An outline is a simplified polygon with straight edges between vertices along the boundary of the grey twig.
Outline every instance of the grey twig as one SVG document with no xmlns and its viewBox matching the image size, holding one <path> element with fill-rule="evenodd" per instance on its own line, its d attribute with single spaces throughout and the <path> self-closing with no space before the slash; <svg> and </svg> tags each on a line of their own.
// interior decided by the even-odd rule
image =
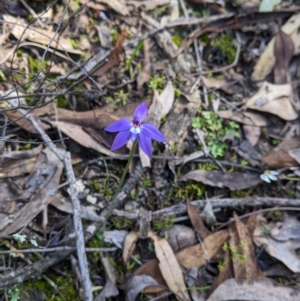
<svg viewBox="0 0 300 301">
<path fill-rule="evenodd" d="M 64 164 L 66 171 L 67 175 L 67 179 L 70 186 L 70 195 L 73 207 L 73 216 L 74 230 L 76 234 L 77 255 L 78 255 L 79 264 L 82 276 L 83 289 L 84 293 L 85 301 L 92 301 L 92 291 L 88 267 L 85 249 L 85 244 L 83 231 L 81 218 L 80 213 L 80 206 L 78 198 L 78 194 L 76 186 L 76 181 L 71 162 L 70 152 L 67 152 L 64 158 L 61 155 L 55 145 L 50 138 L 40 126 L 38 122 L 31 113 L 27 113 L 24 109 L 17 109 L 25 118 L 29 120 L 37 131 L 41 136 L 43 140 L 53 152 Z M 17 94 L 15 99 L 8 100 L 12 107 L 17 107 L 19 102 Z"/>
</svg>

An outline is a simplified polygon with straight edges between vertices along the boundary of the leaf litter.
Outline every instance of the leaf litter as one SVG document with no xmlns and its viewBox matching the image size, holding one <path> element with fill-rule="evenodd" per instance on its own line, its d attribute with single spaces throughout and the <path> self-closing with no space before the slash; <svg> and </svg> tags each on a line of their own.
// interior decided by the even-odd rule
<svg viewBox="0 0 300 301">
<path fill-rule="evenodd" d="M 122 1 L 86 0 L 49 3 L 38 1 L 12 3 L 6 0 L 1 4 L 0 45 L 2 56 L 0 60 L 0 211 L 2 222 L 0 227 L 3 265 L 0 275 L 0 286 L 5 288 L 0 294 L 12 300 L 15 286 L 33 300 L 42 291 L 27 284 L 43 277 L 45 284 L 56 283 L 56 287 L 44 292 L 47 301 L 54 293 L 58 300 L 150 300 L 161 294 L 168 300 L 298 300 L 299 224 L 296 205 L 299 185 L 299 72 L 295 71 L 299 54 L 299 6 L 275 2 L 269 7 L 263 3 L 242 1 L 233 5 L 226 1 Z M 103 228 L 106 211 L 117 188 L 131 148 L 130 143 L 114 153 L 110 148 L 115 135 L 103 131 L 109 124 L 123 118 L 131 118 L 137 106 L 144 101 L 150 110 L 146 120 L 161 130 L 167 139 L 167 144 L 153 144 L 154 154 L 152 159 L 136 151 L 125 182 L 117 197 L 117 206 Z M 78 206 L 83 224 L 89 231 L 79 230 L 74 198 L 80 201 Z M 82 266 L 80 262 L 84 256 L 74 245 L 86 246 L 88 266 Z M 71 297 L 59 277 L 73 279 Z M 277 174 L 270 182 L 261 181 L 269 174 Z M 65 160 L 70 152 L 72 167 L 68 168 Z M 41 252 L 41 258 L 33 261 L 33 252 Z M 77 255 L 78 263 L 68 256 L 71 252 Z M 280 273 L 274 268 L 279 265 L 287 267 Z M 84 243 L 78 241 L 80 236 L 86 237 Z M 65 264 L 66 260 L 72 265 L 72 271 Z M 75 178 L 71 182 L 70 169 Z M 281 204 L 293 204 L 287 208 Z M 51 266 L 56 274 L 49 272 Z"/>
</svg>

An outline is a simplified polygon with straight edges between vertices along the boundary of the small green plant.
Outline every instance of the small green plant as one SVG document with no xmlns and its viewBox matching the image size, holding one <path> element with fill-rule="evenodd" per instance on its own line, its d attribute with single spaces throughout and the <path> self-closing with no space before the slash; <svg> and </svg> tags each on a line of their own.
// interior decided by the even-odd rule
<svg viewBox="0 0 300 301">
<path fill-rule="evenodd" d="M 152 226 L 155 231 L 166 230 L 171 229 L 174 223 L 174 220 L 175 216 L 173 215 L 170 216 L 167 216 L 156 219 L 152 221 Z"/>
<path fill-rule="evenodd" d="M 7 296 L 8 294 L 8 299 L 11 301 L 18 301 L 20 296 L 20 292 L 19 285 L 13 285 L 12 287 L 8 289 Z"/>
<path fill-rule="evenodd" d="M 68 105 L 68 101 L 66 97 L 62 95 L 60 96 L 58 96 L 55 101 L 57 107 L 63 108 L 67 106 Z"/>
<path fill-rule="evenodd" d="M 107 96 L 106 98 L 107 102 L 116 104 L 115 105 L 114 108 L 116 110 L 118 109 L 120 105 L 123 106 L 125 106 L 127 103 L 128 93 L 124 93 L 126 92 L 122 89 L 121 90 L 114 93 L 113 96 Z"/>
<path fill-rule="evenodd" d="M 228 249 L 230 252 L 230 256 L 227 260 L 223 261 L 223 260 L 219 258 L 218 266 L 220 271 L 222 271 L 223 268 L 224 270 L 225 265 L 226 265 L 233 259 L 237 259 L 238 264 L 240 265 L 244 264 L 247 258 L 246 254 L 244 254 L 242 253 L 243 249 L 243 247 L 246 243 L 246 241 L 242 241 L 236 248 L 233 248 L 228 245 L 228 243 L 224 243 L 223 247 L 222 248 L 225 253 Z"/>
<path fill-rule="evenodd" d="M 134 221 L 127 219 L 123 217 L 113 217 L 112 216 L 111 221 L 115 228 L 121 230 L 119 229 L 124 229 L 129 230 L 127 229 L 132 229 L 134 225 Z"/>
<path fill-rule="evenodd" d="M 67 39 L 71 46 L 75 49 L 79 49 L 78 42 L 76 40 L 69 38 Z"/>
<path fill-rule="evenodd" d="M 156 90 L 160 93 L 162 92 L 165 86 L 167 81 L 166 80 L 165 76 L 153 76 L 155 77 L 151 77 L 149 84 L 149 88 L 155 89 Z"/>
<path fill-rule="evenodd" d="M 195 182 L 191 180 L 189 180 L 185 185 L 179 184 L 181 185 L 175 184 L 174 183 L 172 187 L 173 189 L 173 195 L 174 193 L 176 198 L 185 199 L 194 199 L 202 197 L 205 191 L 205 186 L 204 184 Z"/>
<path fill-rule="evenodd" d="M 134 60 L 137 55 L 141 50 L 144 44 L 145 39 L 142 39 L 138 44 L 131 55 L 130 55 L 129 59 L 125 61 L 125 68 L 129 70 L 131 68 L 133 60 Z"/>
<path fill-rule="evenodd" d="M 105 182 L 103 184 L 99 183 L 99 181 L 98 180 L 94 180 L 92 183 L 92 186 L 95 192 L 97 192 L 104 196 L 106 198 L 108 198 L 112 196 L 113 194 L 113 192 L 111 188 L 107 186 L 107 181 L 103 181 Z"/>
<path fill-rule="evenodd" d="M 222 34 L 220 37 L 212 41 L 212 46 L 216 48 L 219 48 L 224 57 L 225 61 L 229 64 L 233 62 L 235 58 L 236 53 L 236 49 L 230 36 L 226 34 Z"/>
<path fill-rule="evenodd" d="M 225 124 L 224 120 L 218 116 L 215 112 L 211 111 L 205 111 L 201 113 L 201 116 L 195 117 L 192 122 L 192 128 L 199 128 L 204 131 L 207 145 L 210 147 L 210 151 L 213 157 L 220 157 L 224 156 L 228 148 L 228 144 L 222 141 L 222 138 L 232 132 L 233 132 L 235 137 L 240 137 L 239 130 L 239 125 L 235 122 L 231 121 L 227 124 Z"/>
</svg>

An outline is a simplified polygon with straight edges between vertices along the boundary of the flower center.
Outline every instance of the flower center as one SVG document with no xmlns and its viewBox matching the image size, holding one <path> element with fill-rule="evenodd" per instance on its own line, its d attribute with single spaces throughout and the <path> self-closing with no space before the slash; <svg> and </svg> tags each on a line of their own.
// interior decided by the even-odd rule
<svg viewBox="0 0 300 301">
<path fill-rule="evenodd" d="M 131 125 L 130 131 L 133 135 L 133 141 L 136 137 L 136 135 L 140 134 L 141 130 L 141 125 L 139 121 L 137 120 L 133 120 L 132 123 L 132 127 Z"/>
<path fill-rule="evenodd" d="M 135 120 L 132 121 L 134 122 L 132 122 L 134 126 L 135 127 L 139 127 L 140 125 L 139 121 Z"/>
</svg>

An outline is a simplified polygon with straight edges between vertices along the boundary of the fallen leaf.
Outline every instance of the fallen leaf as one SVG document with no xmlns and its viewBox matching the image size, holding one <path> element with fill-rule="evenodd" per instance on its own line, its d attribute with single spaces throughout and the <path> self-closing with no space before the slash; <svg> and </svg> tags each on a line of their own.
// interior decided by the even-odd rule
<svg viewBox="0 0 300 301">
<path fill-rule="evenodd" d="M 62 121 L 49 121 L 52 126 L 56 127 L 63 133 L 84 147 L 93 149 L 99 152 L 108 156 L 115 157 L 119 155 L 111 151 L 107 148 L 103 146 L 83 130 L 81 126 L 75 124 Z"/>
<path fill-rule="evenodd" d="M 218 111 L 217 114 L 220 118 L 228 119 L 241 123 L 245 125 L 263 127 L 267 126 L 270 124 L 270 120 L 262 114 L 256 112 L 244 111 L 242 111 L 244 112 L 227 110 L 228 111 Z"/>
<path fill-rule="evenodd" d="M 233 146 L 230 148 L 233 150 L 240 156 L 246 160 L 253 166 L 260 166 L 261 164 L 261 155 L 252 145 L 248 140 L 243 140 L 239 145 Z"/>
<path fill-rule="evenodd" d="M 252 146 L 255 146 L 258 142 L 260 138 L 261 132 L 261 131 L 260 127 L 257 126 L 243 125 L 243 129 L 245 136 L 249 142 L 250 142 Z"/>
<path fill-rule="evenodd" d="M 174 224 L 171 229 L 170 229 L 166 231 L 167 235 L 167 240 L 170 245 L 172 249 L 175 253 L 196 244 L 197 242 L 197 238 L 196 238 L 194 230 L 186 226 L 182 225 Z"/>
<path fill-rule="evenodd" d="M 127 281 L 126 286 L 126 301 L 132 301 L 136 300 L 137 296 L 141 292 L 146 288 L 150 286 L 157 286 L 161 287 L 161 285 L 156 282 L 152 277 L 145 275 L 141 275 L 139 276 L 134 276 Z"/>
<path fill-rule="evenodd" d="M 214 89 L 219 89 L 223 91 L 228 94 L 236 94 L 234 95 L 241 94 L 242 96 L 243 92 L 242 87 L 238 85 L 234 85 L 235 83 L 236 82 L 231 82 L 225 79 L 219 79 L 212 77 L 202 77 L 203 82 L 206 87 L 209 88 L 216 90 Z"/>
<path fill-rule="evenodd" d="M 45 148 L 40 154 L 30 175 L 26 180 L 24 186 L 24 190 L 20 198 L 21 199 L 28 195 L 28 200 L 22 201 L 24 206 L 20 206 L 13 216 L 0 214 L 1 221 L 0 234 L 3 235 L 8 235 L 20 229 L 32 221 L 52 200 L 55 195 L 59 185 L 63 169 L 63 164 L 49 148 Z M 64 151 L 60 150 L 59 151 L 63 157 Z"/>
<path fill-rule="evenodd" d="M 232 214 L 235 219 L 235 223 L 230 225 L 229 230 L 230 235 L 229 244 L 233 265 L 234 277 L 237 279 L 253 279 L 257 278 L 258 274 L 258 269 L 257 269 L 255 252 L 253 244 L 252 239 L 246 226 L 238 217 L 236 213 Z"/>
<path fill-rule="evenodd" d="M 49 47 L 63 51 L 75 54 L 82 54 L 82 50 L 74 49 L 69 40 L 58 35 L 57 36 L 57 32 L 39 28 L 33 28 L 28 25 L 25 20 L 20 18 L 16 18 L 10 15 L 3 15 L 3 19 L 13 25 L 13 29 L 12 27 L 11 33 L 17 40 L 21 41 L 28 40 L 42 45 L 46 45 Z"/>
<path fill-rule="evenodd" d="M 300 291 L 294 288 L 286 286 L 280 285 L 273 281 L 265 279 L 248 280 L 230 279 L 220 285 L 206 301 L 233 301 L 237 300 L 250 301 L 284 301 L 298 301 L 300 297 Z"/>
<path fill-rule="evenodd" d="M 114 230 L 112 231 L 108 231 L 104 232 L 104 241 L 110 244 L 114 244 L 117 247 L 121 249 L 123 249 L 123 245 L 128 234 L 128 231 L 124 230 Z"/>
<path fill-rule="evenodd" d="M 127 7 L 126 2 L 123 0 L 94 0 L 99 3 L 103 3 L 110 7 L 111 8 L 116 12 L 123 16 L 125 16 L 129 15 L 129 11 Z"/>
<path fill-rule="evenodd" d="M 279 168 L 288 167 L 298 166 L 298 162 L 290 154 L 291 151 L 300 148 L 300 139 L 298 138 L 293 138 L 295 139 L 290 139 L 284 140 L 275 148 L 264 156 L 262 158 L 262 166 L 266 169 L 275 169 Z"/>
<path fill-rule="evenodd" d="M 259 90 L 247 101 L 245 107 L 256 110 L 270 113 L 276 115 L 285 120 L 293 120 L 297 118 L 298 114 L 295 110 L 292 104 L 292 98 L 293 96 L 292 87 L 290 84 L 278 85 L 274 85 L 265 81 L 261 86 Z"/>
<path fill-rule="evenodd" d="M 104 301 L 112 297 L 118 296 L 119 295 L 119 291 L 116 285 L 117 279 L 118 277 L 116 269 L 113 265 L 109 257 L 109 256 L 102 254 L 104 253 L 99 253 L 102 255 L 100 257 L 102 265 L 105 271 L 105 278 L 106 280 L 105 285 L 103 289 L 100 294 L 96 297 L 94 301 Z"/>
<path fill-rule="evenodd" d="M 274 53 L 275 37 L 273 37 L 265 48 L 254 68 L 252 75 L 252 81 L 261 81 L 265 79 L 268 74 L 270 74 L 276 63 L 276 58 Z M 300 25 L 300 13 L 292 15 L 289 20 L 280 28 L 286 35 L 290 36 L 294 46 L 295 51 L 299 49 L 300 43 L 299 34 L 298 29 Z"/>
<path fill-rule="evenodd" d="M 289 269 L 295 273 L 300 273 L 300 261 L 297 252 L 300 248 L 300 244 L 299 240 L 290 239 L 282 241 L 273 238 L 271 234 L 265 232 L 264 229 L 269 228 L 274 228 L 274 224 L 267 225 L 264 220 L 260 220 L 262 221 L 258 222 L 253 236 L 253 240 L 257 247 L 262 247 L 263 245 L 265 251 L 273 257 L 284 263 Z"/>
<path fill-rule="evenodd" d="M 124 244 L 123 251 L 123 259 L 124 263 L 127 263 L 132 255 L 136 248 L 136 243 L 139 237 L 139 236 L 138 232 L 134 231 L 130 231 L 126 237 Z"/>
<path fill-rule="evenodd" d="M 289 72 L 288 67 L 289 69 L 289 64 L 294 54 L 294 46 L 290 36 L 285 33 L 280 29 L 278 33 L 275 38 L 274 53 L 276 60 L 276 62 L 274 68 L 274 83 L 280 85 L 288 83 L 288 76 Z"/>
<path fill-rule="evenodd" d="M 234 278 L 233 267 L 230 251 L 228 248 L 225 252 L 225 254 L 223 257 L 223 262 L 226 263 L 223 267 L 224 268 L 220 269 L 219 274 L 215 278 L 212 284 L 209 292 L 208 295 L 209 296 L 224 282 L 229 279 Z"/>
<path fill-rule="evenodd" d="M 228 239 L 228 230 L 222 230 L 212 234 L 208 236 L 204 239 L 202 244 L 198 244 L 184 249 L 176 254 L 176 258 L 179 264 L 188 270 L 194 267 L 199 268 L 205 265 L 207 261 L 219 255 L 222 250 L 223 243 Z M 166 286 L 166 284 L 160 272 L 158 265 L 158 260 L 154 259 L 147 262 L 137 269 L 134 273 L 134 275 L 148 275 L 152 277 L 160 284 Z M 144 292 L 153 293 L 157 293 L 162 291 L 162 288 L 147 288 Z"/>
<path fill-rule="evenodd" d="M 186 202 L 187 206 L 187 211 L 191 222 L 195 230 L 199 236 L 203 239 L 211 234 L 211 231 L 208 230 L 204 224 L 200 216 L 200 210 L 196 207 L 191 204 L 190 201 L 187 200 Z"/>
<path fill-rule="evenodd" d="M 14 151 L 7 154 L 0 155 L 0 178 L 15 177 L 26 174 L 31 172 L 37 160 L 37 156 L 42 150 L 43 146 L 38 147 L 25 151 Z"/>
<path fill-rule="evenodd" d="M 256 185 L 261 182 L 260 178 L 258 174 L 254 174 L 235 172 L 212 171 L 196 170 L 188 173 L 180 177 L 178 180 L 179 181 L 196 180 L 194 181 L 202 182 L 203 184 L 221 188 L 224 187 L 228 187 L 232 191 L 236 190 L 240 190 L 255 186 Z"/>
<path fill-rule="evenodd" d="M 110 54 L 108 58 L 108 60 L 105 64 L 100 66 L 100 67 L 91 75 L 100 77 L 103 75 L 114 67 L 118 66 L 120 62 L 120 56 L 122 52 L 123 47 L 123 43 L 126 39 L 128 35 L 129 34 L 125 31 L 123 31 L 118 38 L 118 39 L 114 48 Z"/>
<path fill-rule="evenodd" d="M 275 224 L 269 225 L 270 230 L 269 232 L 271 237 L 279 241 L 286 241 L 291 239 L 294 240 L 299 240 L 300 238 L 300 230 L 299 232 L 300 226 L 300 222 L 297 217 L 298 216 L 289 215 L 285 215 L 284 220 L 280 222 L 276 222 Z"/>
<path fill-rule="evenodd" d="M 154 241 L 155 253 L 159 261 L 159 267 L 164 279 L 168 285 L 169 289 L 175 293 L 177 299 L 189 301 L 190 299 L 184 280 L 182 272 L 178 262 L 170 246 L 166 240 L 162 238 L 160 238 L 153 232 L 148 236 Z"/>
<path fill-rule="evenodd" d="M 53 199 L 52 198 L 51 205 L 53 206 L 57 209 L 61 211 L 69 214 L 73 214 L 73 208 L 72 204 L 68 199 L 64 198 L 61 194 L 57 193 Z M 93 211 L 84 206 L 80 205 L 80 210 L 81 218 L 83 219 L 92 221 L 97 222 L 103 222 L 103 218 Z"/>
</svg>

